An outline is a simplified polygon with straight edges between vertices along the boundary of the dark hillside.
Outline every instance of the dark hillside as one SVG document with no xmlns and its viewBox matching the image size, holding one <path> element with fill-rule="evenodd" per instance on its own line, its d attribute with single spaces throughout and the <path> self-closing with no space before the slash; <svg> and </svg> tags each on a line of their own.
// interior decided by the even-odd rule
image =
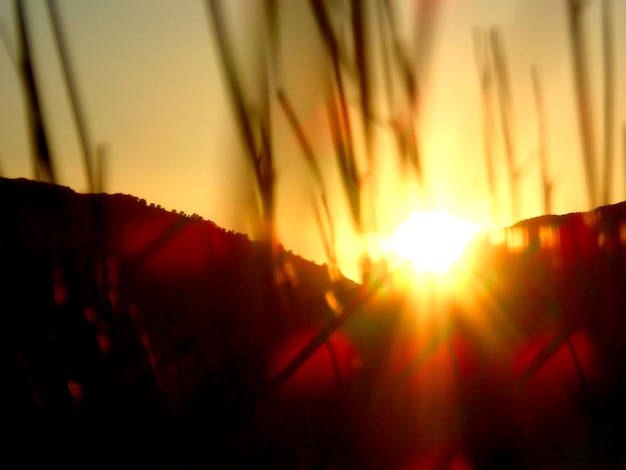
<svg viewBox="0 0 626 470">
<path fill-rule="evenodd" d="M 402 270 L 383 274 L 364 287 L 345 280 L 333 286 L 326 269 L 283 250 L 276 292 L 268 293 L 269 275 L 263 260 L 267 247 L 194 216 L 172 213 L 127 195 L 82 195 L 61 187 L 24 180 L 0 179 L 0 291 L 3 301 L 3 374 L 7 398 L 1 403 L 9 459 L 18 458 L 25 468 L 43 464 L 87 468 L 432 468 L 618 468 L 626 463 L 626 240 L 626 202 L 584 213 L 541 217 L 477 236 L 448 282 L 429 276 L 407 278 Z M 283 383 L 275 379 L 318 332 L 326 330 L 299 369 Z"/>
<path fill-rule="evenodd" d="M 182 432 L 191 441 L 221 434 L 229 423 L 233 423 L 269 381 L 267 362 L 272 347 L 286 332 L 323 324 L 332 315 L 322 299 L 331 285 L 326 268 L 284 251 L 282 258 L 289 271 L 288 288 L 281 290 L 282 315 L 268 315 L 263 291 L 261 257 L 264 247 L 241 234 L 228 232 L 198 217 L 172 213 L 127 195 L 80 195 L 66 188 L 24 180 L 0 180 L 0 195 L 4 222 L 0 235 L 0 283 L 4 304 L 3 342 L 10 370 L 8 383 L 12 398 L 5 405 L 13 419 L 10 423 L 29 434 L 32 429 L 43 429 L 39 445 L 49 440 L 67 451 L 86 434 L 93 434 L 93 450 L 128 446 L 130 440 L 166 435 L 183 448 L 188 445 L 176 435 Z M 57 430 L 68 427 L 74 431 L 57 442 Z M 182 461 L 195 459 L 192 442 Z M 157 463 L 161 448 L 149 453 Z M 133 454 L 147 456 L 140 445 Z M 203 423 L 204 431 L 196 431 L 194 423 Z"/>
</svg>

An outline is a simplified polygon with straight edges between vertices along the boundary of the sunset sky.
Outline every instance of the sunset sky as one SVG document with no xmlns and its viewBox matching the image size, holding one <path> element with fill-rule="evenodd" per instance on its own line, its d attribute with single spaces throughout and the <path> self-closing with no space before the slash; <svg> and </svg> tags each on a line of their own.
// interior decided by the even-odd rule
<svg viewBox="0 0 626 470">
<path fill-rule="evenodd" d="M 170 209 L 196 213 L 228 229 L 248 232 L 255 192 L 234 121 L 203 0 L 57 0 L 92 144 L 106 149 L 105 192 L 132 194 Z M 561 213 L 589 209 L 583 174 L 565 0 L 441 0 L 434 44 L 422 88 L 423 103 L 419 128 L 431 203 L 482 225 L 510 223 L 510 215 L 504 212 L 496 221 L 491 217 L 485 168 L 481 102 L 473 39 L 474 28 L 498 26 L 503 31 L 512 85 L 516 158 L 523 169 L 521 218 L 542 214 L 538 153 L 537 122 L 529 67 L 535 63 L 542 78 L 547 127 L 549 168 L 554 181 L 554 212 Z M 26 0 L 26 11 L 31 22 L 37 79 L 44 95 L 44 111 L 58 173 L 58 182 L 81 192 L 86 190 L 78 143 L 44 0 Z M 278 216 L 280 239 L 287 248 L 320 262 L 324 260 L 311 206 L 314 191 L 299 148 L 283 116 L 276 117 Z M 323 126 L 323 103 L 308 89 L 316 86 L 323 50 L 308 5 L 302 0 L 281 1 L 284 87 L 297 102 L 297 111 L 304 127 L 314 141 Z M 0 54 L 0 175 L 7 177 L 32 177 L 21 86 L 9 56 L 16 53 L 17 38 L 11 0 L 0 0 L 0 20 L 5 43 Z M 624 134 L 626 126 L 626 1 L 612 1 L 615 49 L 615 176 L 612 203 L 626 199 Z M 600 0 L 590 0 L 585 17 L 598 156 L 602 155 L 602 73 Z M 243 76 L 250 58 L 260 0 L 228 0 L 229 28 L 237 35 Z M 380 191 L 381 224 L 391 231 L 413 208 L 414 201 L 406 201 L 390 176 Z M 332 173 L 332 156 L 326 155 L 330 194 L 335 196 L 338 228 L 347 225 L 348 216 Z M 504 181 L 503 159 L 498 160 L 499 181 Z M 410 0 L 395 0 L 400 8 L 409 8 Z M 340 234 L 340 245 L 351 246 Z M 323 137 L 318 141 L 324 159 Z M 386 153 L 384 141 L 376 149 Z"/>
</svg>

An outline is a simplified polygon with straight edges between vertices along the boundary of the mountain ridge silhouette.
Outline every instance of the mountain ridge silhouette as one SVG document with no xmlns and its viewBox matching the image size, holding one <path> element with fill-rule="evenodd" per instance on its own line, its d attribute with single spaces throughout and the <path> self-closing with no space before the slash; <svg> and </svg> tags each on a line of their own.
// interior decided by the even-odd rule
<svg viewBox="0 0 626 470">
<path fill-rule="evenodd" d="M 201 420 L 227 423 L 229 413 L 237 415 L 239 408 L 245 409 L 268 381 L 266 361 L 272 347 L 267 337 L 282 338 L 290 328 L 302 329 L 325 322 L 333 314 L 324 301 L 324 294 L 332 285 L 327 268 L 280 248 L 279 257 L 283 281 L 281 314 L 267 317 L 263 278 L 273 276 L 262 263 L 268 246 L 194 216 L 170 212 L 131 195 L 79 194 L 68 188 L 24 179 L 0 179 L 0 196 L 4 209 L 4 227 L 0 235 L 2 266 L 0 282 L 7 309 L 5 328 L 12 392 L 18 406 L 10 411 L 17 424 L 32 418 L 32 427 L 53 426 L 50 415 L 64 416 L 76 407 L 100 415 L 102 409 L 118 408 L 131 416 L 120 421 L 151 432 L 143 422 L 152 423 L 158 415 L 162 422 L 178 422 L 177 429 L 188 428 L 179 423 Z M 133 416 L 129 399 L 151 402 L 154 409 Z M 195 448 L 165 432 L 184 448 Z M 109 447 L 119 446 L 126 439 L 112 439 Z M 348 288 L 354 284 L 344 277 L 341 281 Z M 191 451 L 184 459 L 195 459 Z M 103 440 L 102 433 L 91 430 Z"/>
<path fill-rule="evenodd" d="M 411 293 L 395 291 L 384 283 L 360 286 L 344 278 L 334 285 L 326 268 L 281 249 L 278 273 L 268 271 L 264 261 L 268 246 L 194 216 L 172 213 L 130 195 L 80 195 L 70 189 L 23 179 L 0 179 L 0 209 L 4 222 L 0 235 L 0 290 L 4 304 L 2 338 L 7 397 L 2 406 L 9 450 L 27 466 L 55 462 L 77 467 L 225 468 L 267 463 L 277 468 L 400 467 L 424 458 L 432 468 L 448 464 L 460 455 L 479 467 L 580 466 L 623 464 L 626 436 L 626 202 L 582 213 L 537 217 L 477 236 L 463 255 L 462 297 L 411 304 Z M 281 389 L 270 395 L 272 380 L 318 332 L 342 315 L 329 306 L 329 291 L 340 306 L 354 305 L 357 313 L 331 334 Z M 267 296 L 266 286 L 278 280 L 275 296 Z M 446 372 L 459 386 L 441 385 Z"/>
</svg>

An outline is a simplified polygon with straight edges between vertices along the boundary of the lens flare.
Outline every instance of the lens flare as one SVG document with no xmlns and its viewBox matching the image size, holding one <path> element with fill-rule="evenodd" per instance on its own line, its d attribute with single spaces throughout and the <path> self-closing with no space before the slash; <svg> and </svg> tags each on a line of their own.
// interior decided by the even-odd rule
<svg viewBox="0 0 626 470">
<path fill-rule="evenodd" d="M 385 250 L 400 258 L 411 262 L 415 270 L 419 273 L 433 272 L 443 274 L 460 258 L 465 247 L 480 228 L 467 221 L 454 217 L 442 208 L 434 211 L 415 211 L 410 216 L 395 232 L 391 238 L 385 243 Z"/>
</svg>

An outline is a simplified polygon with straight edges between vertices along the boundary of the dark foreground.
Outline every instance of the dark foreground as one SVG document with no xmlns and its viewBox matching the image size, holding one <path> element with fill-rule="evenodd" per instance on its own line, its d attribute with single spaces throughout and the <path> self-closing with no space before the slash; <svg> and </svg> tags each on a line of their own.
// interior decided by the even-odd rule
<svg viewBox="0 0 626 470">
<path fill-rule="evenodd" d="M 170 213 L 126 195 L 78 195 L 67 189 L 23 180 L 0 180 L 0 292 L 3 300 L 2 357 L 5 397 L 2 402 L 4 458 L 14 468 L 38 465 L 95 468 L 626 468 L 626 202 L 587 213 L 533 219 L 474 241 L 451 282 L 429 277 L 409 281 L 402 272 L 373 272 L 371 282 L 364 286 L 329 278 L 327 269 L 282 251 L 276 283 L 271 280 L 268 248 L 195 217 Z M 286 367 L 317 334 L 320 344 L 291 375 Z"/>
</svg>

